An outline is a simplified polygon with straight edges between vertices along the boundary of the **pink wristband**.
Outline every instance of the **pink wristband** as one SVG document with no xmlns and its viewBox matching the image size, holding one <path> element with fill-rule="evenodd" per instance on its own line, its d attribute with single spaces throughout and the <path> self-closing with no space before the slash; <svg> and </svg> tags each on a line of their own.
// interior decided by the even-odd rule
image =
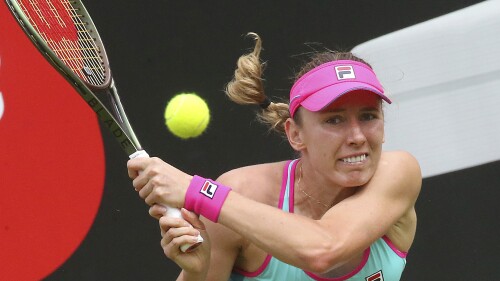
<svg viewBox="0 0 500 281">
<path fill-rule="evenodd" d="M 202 215 L 213 222 L 217 222 L 223 204 L 231 190 L 232 189 L 212 180 L 203 178 L 195 175 L 192 180 L 189 186 L 186 194 L 184 207 L 188 210 L 195 212 L 197 214 Z"/>
</svg>

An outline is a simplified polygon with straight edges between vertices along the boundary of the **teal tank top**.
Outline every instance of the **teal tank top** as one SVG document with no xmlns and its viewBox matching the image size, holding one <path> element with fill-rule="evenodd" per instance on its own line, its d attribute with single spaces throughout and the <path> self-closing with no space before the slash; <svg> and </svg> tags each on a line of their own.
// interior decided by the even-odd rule
<svg viewBox="0 0 500 281">
<path fill-rule="evenodd" d="M 363 259 L 359 266 L 347 275 L 334 278 L 329 278 L 321 277 L 285 263 L 269 255 L 259 269 L 254 272 L 247 272 L 234 268 L 229 281 L 313 281 L 399 281 L 406 264 L 406 252 L 399 251 L 392 243 L 388 237 L 384 236 L 374 242 L 369 248 L 365 250 Z M 279 208 L 287 212 L 293 213 L 294 199 L 294 181 L 295 169 L 299 159 L 287 162 L 284 169 L 283 179 L 280 197 Z"/>
</svg>

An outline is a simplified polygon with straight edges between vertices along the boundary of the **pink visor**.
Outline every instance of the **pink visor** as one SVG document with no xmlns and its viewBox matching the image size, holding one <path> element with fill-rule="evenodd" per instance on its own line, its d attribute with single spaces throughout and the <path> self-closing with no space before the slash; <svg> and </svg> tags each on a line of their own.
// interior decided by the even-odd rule
<svg viewBox="0 0 500 281">
<path fill-rule="evenodd" d="M 289 110 L 292 118 L 300 105 L 304 107 L 308 110 L 313 112 L 322 110 L 328 106 L 338 98 L 347 93 L 357 90 L 363 90 L 371 92 L 378 95 L 384 100 L 390 104 L 391 100 L 385 95 L 383 88 L 372 69 L 365 64 L 356 61 L 346 60 L 338 60 L 323 64 L 313 69 L 302 76 L 293 86 L 290 93 L 290 101 Z"/>
</svg>

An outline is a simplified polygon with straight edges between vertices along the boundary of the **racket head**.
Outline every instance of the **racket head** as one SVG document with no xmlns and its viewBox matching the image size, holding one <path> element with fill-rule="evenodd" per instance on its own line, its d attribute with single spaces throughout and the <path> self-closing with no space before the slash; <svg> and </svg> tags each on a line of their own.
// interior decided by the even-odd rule
<svg viewBox="0 0 500 281">
<path fill-rule="evenodd" d="M 81 1 L 73 0 L 30 1 L 26 0 L 6 0 L 7 5 L 23 30 L 42 54 L 70 83 L 98 116 L 103 123 L 117 140 L 124 151 L 129 155 L 142 149 L 128 121 L 124 124 L 125 115 L 116 117 L 95 93 L 100 92 L 108 92 L 108 97 L 111 90 L 117 96 L 114 86 L 108 59 L 100 37 L 87 11 Z"/>
<path fill-rule="evenodd" d="M 7 0 L 8 4 L 25 31 L 40 50 L 46 53 L 67 75 L 71 75 L 82 81 L 93 90 L 101 90 L 109 87 L 111 80 L 111 72 L 107 55 L 98 32 L 84 5 L 79 1 L 60 0 L 44 1 L 16 0 Z"/>
</svg>

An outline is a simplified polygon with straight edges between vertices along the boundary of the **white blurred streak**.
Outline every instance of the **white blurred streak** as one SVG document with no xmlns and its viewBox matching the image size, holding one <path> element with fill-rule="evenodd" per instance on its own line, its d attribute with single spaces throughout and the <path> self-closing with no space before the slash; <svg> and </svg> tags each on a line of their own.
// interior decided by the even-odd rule
<svg viewBox="0 0 500 281">
<path fill-rule="evenodd" d="M 1 90 L 0 93 L 0 120 L 2 119 L 4 111 L 4 102 Z"/>
<path fill-rule="evenodd" d="M 374 68 L 387 92 L 395 103 L 385 107 L 386 121 L 386 150 L 406 150 L 414 154 L 421 164 L 424 178 L 495 161 L 500 159 L 500 116 L 500 35 L 500 1 L 486 1 L 461 10 L 380 37 L 356 46 L 352 51 L 368 61 Z"/>
</svg>

